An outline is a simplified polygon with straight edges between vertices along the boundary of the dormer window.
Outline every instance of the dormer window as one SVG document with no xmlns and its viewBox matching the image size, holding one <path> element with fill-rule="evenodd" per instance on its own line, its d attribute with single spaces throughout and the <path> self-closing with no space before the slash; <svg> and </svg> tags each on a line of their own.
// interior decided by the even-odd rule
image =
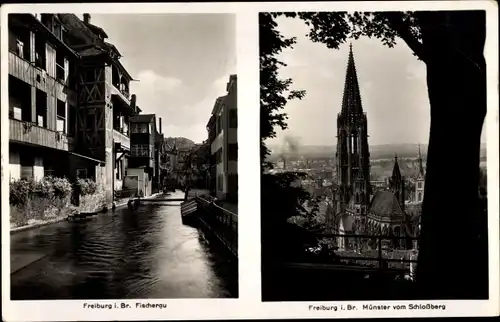
<svg viewBox="0 0 500 322">
<path fill-rule="evenodd" d="M 62 40 L 62 26 L 58 23 L 54 23 L 53 29 L 53 33 L 57 36 L 56 37 Z"/>
</svg>

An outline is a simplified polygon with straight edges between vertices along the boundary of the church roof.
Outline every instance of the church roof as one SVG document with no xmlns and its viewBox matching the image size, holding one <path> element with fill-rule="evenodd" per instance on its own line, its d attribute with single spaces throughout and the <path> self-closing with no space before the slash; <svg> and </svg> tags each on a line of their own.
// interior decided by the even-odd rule
<svg viewBox="0 0 500 322">
<path fill-rule="evenodd" d="M 343 96 L 341 115 L 362 114 L 363 112 L 361 98 L 358 80 L 354 60 L 352 49 L 352 45 L 351 43 L 346 72 L 345 84 Z"/>
<path fill-rule="evenodd" d="M 378 216 L 388 218 L 392 218 L 396 216 L 403 216 L 403 212 L 399 203 L 396 197 L 392 192 L 388 191 L 377 191 L 374 195 L 371 201 L 368 212 Z"/>
</svg>

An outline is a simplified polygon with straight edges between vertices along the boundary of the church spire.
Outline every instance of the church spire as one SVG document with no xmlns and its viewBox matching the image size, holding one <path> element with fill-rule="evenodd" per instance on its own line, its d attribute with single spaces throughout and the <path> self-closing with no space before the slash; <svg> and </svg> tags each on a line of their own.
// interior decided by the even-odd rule
<svg viewBox="0 0 500 322">
<path fill-rule="evenodd" d="M 395 161 L 392 174 L 392 179 L 395 180 L 401 180 L 401 174 L 400 169 L 398 163 L 398 158 L 396 153 L 395 156 Z"/>
<path fill-rule="evenodd" d="M 348 62 L 346 72 L 345 84 L 343 96 L 342 106 L 342 110 L 341 114 L 345 115 L 348 114 L 362 114 L 363 112 L 360 93 L 358 80 L 354 60 L 352 46 L 351 42 L 349 51 Z"/>
<path fill-rule="evenodd" d="M 421 154 L 420 144 L 418 144 L 418 160 L 417 158 L 418 166 L 418 170 L 417 177 L 423 177 L 425 176 L 423 166 L 423 162 Z"/>
</svg>

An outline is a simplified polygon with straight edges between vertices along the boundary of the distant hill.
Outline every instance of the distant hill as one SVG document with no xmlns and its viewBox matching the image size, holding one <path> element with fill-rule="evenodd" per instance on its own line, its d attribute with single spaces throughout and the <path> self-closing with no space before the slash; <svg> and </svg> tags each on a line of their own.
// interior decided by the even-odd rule
<svg viewBox="0 0 500 322">
<path fill-rule="evenodd" d="M 175 143 L 178 149 L 179 148 L 181 149 L 186 148 L 190 148 L 194 146 L 195 144 L 195 142 L 187 138 L 181 137 L 167 137 L 169 138 L 165 138 L 165 141 L 168 145 L 172 147 L 174 144 Z"/>
<path fill-rule="evenodd" d="M 284 156 L 291 160 L 300 158 L 301 156 L 305 158 L 330 158 L 334 156 L 336 152 L 336 145 L 303 145 L 295 147 L 294 151 L 287 150 L 283 151 L 282 147 L 278 145 L 269 145 L 268 147 L 272 152 L 268 160 L 272 162 Z M 393 159 L 396 153 L 401 158 L 413 158 L 417 156 L 418 150 L 418 144 L 409 144 L 396 144 L 370 145 L 369 147 L 371 159 Z M 424 159 L 426 158 L 427 152 L 427 144 L 421 144 L 421 152 Z M 486 149 L 484 143 L 481 147 L 481 157 L 486 157 Z M 460 156 L 460 151 L 457 151 L 457 156 Z"/>
</svg>

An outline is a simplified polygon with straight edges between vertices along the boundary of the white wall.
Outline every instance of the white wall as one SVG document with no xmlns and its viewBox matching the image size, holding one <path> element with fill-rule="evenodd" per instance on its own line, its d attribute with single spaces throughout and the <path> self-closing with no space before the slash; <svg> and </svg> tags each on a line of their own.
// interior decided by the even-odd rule
<svg viewBox="0 0 500 322">
<path fill-rule="evenodd" d="M 19 180 L 21 176 L 20 156 L 19 152 L 11 151 L 9 151 L 9 172 L 10 180 Z"/>
<path fill-rule="evenodd" d="M 211 153 L 214 154 L 219 148 L 223 147 L 224 143 L 224 131 L 222 131 L 214 140 L 211 144 Z"/>
<path fill-rule="evenodd" d="M 43 157 L 37 156 L 35 156 L 34 161 L 33 173 L 34 179 L 35 180 L 37 181 L 42 179 L 44 176 L 44 166 Z"/>
<path fill-rule="evenodd" d="M 138 177 L 138 192 L 143 191 L 145 197 L 151 195 L 151 183 L 148 184 L 148 187 L 146 187 L 146 183 L 145 180 L 147 179 L 147 175 L 144 171 L 144 169 L 132 168 L 128 168 L 127 171 L 127 177 L 131 177 L 136 176 Z M 149 195 L 148 192 L 148 188 L 149 190 Z"/>
</svg>

